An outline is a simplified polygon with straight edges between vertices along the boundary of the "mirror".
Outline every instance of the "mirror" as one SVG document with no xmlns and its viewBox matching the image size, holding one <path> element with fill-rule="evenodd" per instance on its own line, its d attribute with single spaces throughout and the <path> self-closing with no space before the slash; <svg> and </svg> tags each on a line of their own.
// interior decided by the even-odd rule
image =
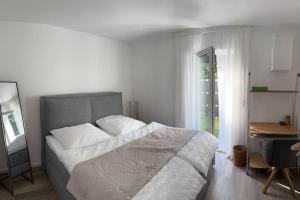
<svg viewBox="0 0 300 200">
<path fill-rule="evenodd" d="M 13 187 L 11 178 L 16 176 L 21 175 L 28 180 L 33 181 L 32 176 L 32 172 L 27 144 L 21 107 L 18 91 L 18 87 L 16 82 L 0 82 L 0 100 L 1 122 L 1 130 L 3 138 L 3 142 L 5 147 L 7 164 L 8 170 L 7 168 L 8 173 L 7 177 L 10 188 L 8 185 L 7 188 L 13 195 Z M 30 180 L 26 175 L 29 171 Z"/>
<path fill-rule="evenodd" d="M 26 146 L 25 135 L 23 124 L 22 115 L 21 111 L 20 104 L 18 97 L 16 85 L 12 83 L 1 83 L 0 86 L 0 95 L 1 113 L 4 127 L 3 128 L 6 146 L 7 146 L 8 155 L 9 155 L 17 151 L 25 148 Z"/>
</svg>

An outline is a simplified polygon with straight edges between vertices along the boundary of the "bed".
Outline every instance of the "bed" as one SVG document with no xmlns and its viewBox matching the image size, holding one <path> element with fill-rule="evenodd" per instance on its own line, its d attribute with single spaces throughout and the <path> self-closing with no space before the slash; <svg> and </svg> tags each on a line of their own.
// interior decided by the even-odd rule
<svg viewBox="0 0 300 200">
<path fill-rule="evenodd" d="M 59 198 L 65 200 L 72 200 L 76 198 L 65 188 L 70 178 L 70 171 L 72 169 L 65 160 L 62 160 L 55 150 L 46 142 L 46 137 L 50 135 L 50 130 L 86 123 L 90 123 L 94 124 L 97 119 L 112 115 L 120 115 L 123 113 L 122 106 L 122 94 L 118 92 L 107 92 L 103 93 L 96 93 L 78 94 L 49 96 L 41 97 L 41 101 L 42 153 L 42 166 L 49 178 Z M 200 200 L 205 199 L 206 191 L 210 181 L 213 168 L 213 155 L 216 149 L 214 139 L 206 134 L 198 134 L 196 139 L 192 140 L 188 143 L 143 187 L 132 199 L 136 200 L 145 199 L 161 199 L 166 195 L 170 200 L 173 194 L 182 195 L 181 199 L 196 199 Z M 152 123 L 143 129 L 134 131 L 120 137 L 122 141 L 126 140 L 129 142 L 143 137 L 153 131 L 166 126 L 156 123 Z M 212 140 L 213 147 L 208 148 L 210 143 L 208 140 Z M 196 145 L 200 150 L 195 149 Z M 119 140 L 119 137 L 113 140 Z M 70 152 L 75 156 L 74 152 Z M 184 177 L 180 179 L 180 175 Z M 182 169 L 178 168 L 180 165 Z M 167 179 L 168 184 L 165 183 Z"/>
</svg>

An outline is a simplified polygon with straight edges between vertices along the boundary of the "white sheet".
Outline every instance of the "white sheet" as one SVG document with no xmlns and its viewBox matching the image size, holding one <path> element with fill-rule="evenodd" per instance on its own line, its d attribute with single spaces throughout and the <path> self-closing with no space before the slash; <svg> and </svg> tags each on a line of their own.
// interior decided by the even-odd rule
<svg viewBox="0 0 300 200">
<path fill-rule="evenodd" d="M 63 146 L 54 136 L 50 135 L 48 136 L 46 136 L 46 141 L 49 147 L 57 156 L 60 161 L 62 161 L 62 154 L 64 150 L 65 152 L 65 150 Z"/>
</svg>

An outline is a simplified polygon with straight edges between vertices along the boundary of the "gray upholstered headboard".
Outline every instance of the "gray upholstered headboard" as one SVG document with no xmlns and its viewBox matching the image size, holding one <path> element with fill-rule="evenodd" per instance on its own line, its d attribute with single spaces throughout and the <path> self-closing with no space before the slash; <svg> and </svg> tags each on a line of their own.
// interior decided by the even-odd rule
<svg viewBox="0 0 300 200">
<path fill-rule="evenodd" d="M 50 134 L 49 131 L 55 129 L 89 122 L 94 124 L 97 119 L 111 115 L 122 114 L 122 92 L 103 92 L 101 93 L 70 94 L 65 95 L 45 96 L 40 98 L 41 110 L 41 138 L 42 150 L 41 154 L 42 158 L 42 166 L 44 166 L 45 146 L 45 140 L 46 136 Z"/>
</svg>

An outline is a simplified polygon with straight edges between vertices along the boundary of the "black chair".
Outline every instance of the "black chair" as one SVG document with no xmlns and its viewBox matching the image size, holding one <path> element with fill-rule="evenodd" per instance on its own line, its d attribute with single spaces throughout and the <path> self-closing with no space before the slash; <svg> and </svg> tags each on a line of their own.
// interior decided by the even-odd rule
<svg viewBox="0 0 300 200">
<path fill-rule="evenodd" d="M 272 170 L 270 175 L 263 189 L 263 193 L 266 193 L 269 186 L 279 170 L 281 170 L 283 173 L 288 182 L 292 194 L 295 198 L 295 193 L 293 184 L 291 180 L 291 174 L 289 168 L 296 168 L 298 163 L 296 154 L 295 152 L 291 150 L 291 146 L 300 141 L 300 139 L 298 138 L 287 138 L 285 139 L 275 139 L 270 141 L 269 140 L 264 149 L 263 155 L 267 163 L 271 166 L 272 166 Z"/>
</svg>

